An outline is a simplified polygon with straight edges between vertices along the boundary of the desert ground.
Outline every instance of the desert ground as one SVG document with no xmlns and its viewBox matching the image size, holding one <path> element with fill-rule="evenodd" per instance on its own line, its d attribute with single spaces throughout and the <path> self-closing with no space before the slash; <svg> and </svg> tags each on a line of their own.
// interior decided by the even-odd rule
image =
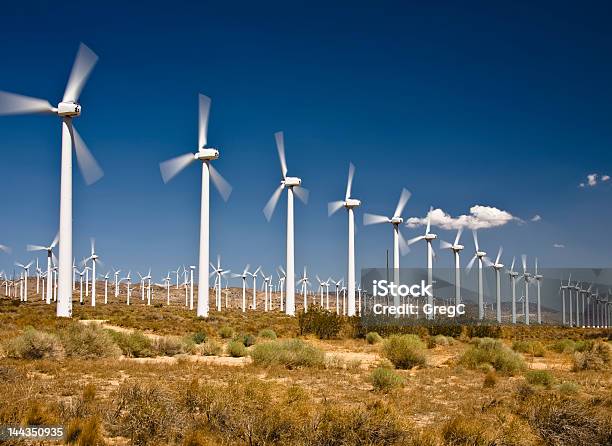
<svg viewBox="0 0 612 446">
<path fill-rule="evenodd" d="M 241 301 L 241 289 L 228 289 L 228 307 L 203 320 L 185 308 L 184 290 L 172 289 L 171 304 L 166 306 L 165 291 L 156 289 L 153 304 L 147 306 L 136 286 L 130 307 L 125 304 L 125 296 L 112 297 L 107 305 L 99 294 L 94 309 L 87 298 L 82 306 L 75 292 L 72 320 L 57 320 L 54 305 L 47 305 L 33 292 L 25 302 L 0 296 L 0 425 L 64 425 L 67 432 L 66 443 L 80 445 L 574 445 L 612 445 L 611 331 L 602 329 L 574 329 L 549 326 L 409 327 L 396 334 L 390 327 L 364 327 L 358 318 L 345 318 L 314 307 L 305 315 L 287 317 L 275 306 L 273 311 L 263 312 L 263 294 L 258 293 L 258 310 L 243 312 L 234 307 Z M 9 441 L 5 444 L 29 444 L 22 441 Z"/>
</svg>

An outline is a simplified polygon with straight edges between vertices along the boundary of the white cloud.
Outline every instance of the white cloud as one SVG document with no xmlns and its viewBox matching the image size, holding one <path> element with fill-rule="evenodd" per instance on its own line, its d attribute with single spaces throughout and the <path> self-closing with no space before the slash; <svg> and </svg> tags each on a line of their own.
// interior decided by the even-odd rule
<svg viewBox="0 0 612 446">
<path fill-rule="evenodd" d="M 586 183 L 584 182 L 579 183 L 579 188 L 584 188 L 588 185 L 590 187 L 594 187 L 601 183 L 602 182 L 606 182 L 610 180 L 610 175 L 605 174 L 591 173 L 586 176 Z"/>
<path fill-rule="evenodd" d="M 531 218 L 532 223 L 533 222 L 537 222 L 542 220 L 542 218 L 539 214 L 537 214 L 535 215 Z"/>
<path fill-rule="evenodd" d="M 448 230 L 457 229 L 461 227 L 471 229 L 482 229 L 502 226 L 512 221 L 522 222 L 522 220 L 507 212 L 494 207 L 487 206 L 475 205 L 470 208 L 470 214 L 453 217 L 445 212 L 441 209 L 433 209 L 428 215 L 430 216 L 432 225 Z M 406 225 L 411 228 L 422 226 L 427 224 L 427 216 L 420 218 L 416 217 L 408 218 Z"/>
<path fill-rule="evenodd" d="M 610 180 L 610 176 L 608 175 L 602 175 L 601 179 L 603 180 L 601 181 L 605 181 L 603 182 Z"/>
<path fill-rule="evenodd" d="M 597 173 L 587 174 L 587 184 L 592 187 L 594 187 L 597 183 L 597 179 L 598 175 Z"/>
<path fill-rule="evenodd" d="M 554 243 L 553 246 L 555 248 L 565 248 L 565 245 L 564 244 Z"/>
</svg>

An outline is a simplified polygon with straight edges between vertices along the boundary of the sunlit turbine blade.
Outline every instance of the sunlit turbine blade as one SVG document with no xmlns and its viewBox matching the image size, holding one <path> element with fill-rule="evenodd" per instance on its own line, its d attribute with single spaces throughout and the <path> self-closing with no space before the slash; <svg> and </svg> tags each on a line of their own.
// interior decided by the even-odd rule
<svg viewBox="0 0 612 446">
<path fill-rule="evenodd" d="M 34 245 L 28 244 L 26 248 L 28 252 L 29 251 L 44 251 L 48 248 L 40 245 Z M 1 251 L 1 247 L 0 249 Z"/>
<path fill-rule="evenodd" d="M 210 177 L 213 183 L 224 201 L 227 201 L 232 191 L 232 187 L 221 175 L 213 166 L 212 164 L 209 164 Z"/>
<path fill-rule="evenodd" d="M 81 92 L 91 72 L 98 60 L 98 56 L 89 48 L 81 42 L 78 50 L 66 88 L 63 99 L 64 102 L 77 102 Z"/>
<path fill-rule="evenodd" d="M 430 207 L 429 211 L 427 215 L 427 219 L 426 234 L 428 234 L 430 233 L 431 225 L 431 212 L 433 211 L 433 207 Z"/>
<path fill-rule="evenodd" d="M 397 205 L 394 213 L 394 217 L 400 217 L 403 211 L 406 204 L 410 198 L 411 196 L 411 192 L 404 188 L 403 188 Z"/>
<path fill-rule="evenodd" d="M 271 218 L 277 205 L 281 195 L 284 186 L 281 184 L 274 192 L 269 200 L 263 210 L 264 216 L 269 222 Z"/>
<path fill-rule="evenodd" d="M 410 245 L 415 243 L 425 238 L 423 235 L 412 238 L 406 242 L 408 243 L 406 244 Z"/>
<path fill-rule="evenodd" d="M 0 91 L 0 115 L 15 115 L 33 113 L 43 113 L 52 112 L 53 108 L 49 102 L 45 100 L 21 95 L 2 91 Z"/>
<path fill-rule="evenodd" d="M 344 202 L 342 201 L 335 201 L 333 202 L 329 202 L 328 205 L 328 216 L 332 215 L 339 210 L 344 206 Z"/>
<path fill-rule="evenodd" d="M 348 176 L 345 200 L 349 199 L 351 195 L 352 185 L 355 169 L 355 167 L 352 162 L 349 165 L 349 169 Z"/>
<path fill-rule="evenodd" d="M 73 143 L 79 168 L 87 185 L 91 185 L 100 179 L 104 174 L 103 170 L 102 170 L 85 143 L 82 139 L 74 126 L 70 122 L 69 127 L 71 131 L 73 139 Z"/>
<path fill-rule="evenodd" d="M 486 256 L 483 257 L 483 262 L 485 266 L 489 267 L 493 265 L 493 264 L 490 258 Z"/>
<path fill-rule="evenodd" d="M 160 163 L 160 170 L 164 183 L 168 182 L 181 171 L 185 168 L 192 162 L 196 159 L 193 153 L 187 153 Z"/>
<path fill-rule="evenodd" d="M 479 249 L 478 238 L 476 230 L 474 230 L 472 231 L 474 243 L 476 250 L 476 251 L 480 251 Z"/>
<path fill-rule="evenodd" d="M 399 243 L 400 255 L 406 255 L 410 250 L 409 245 L 403 236 L 400 230 L 398 228 L 398 239 Z"/>
<path fill-rule="evenodd" d="M 527 256 L 524 254 L 522 254 L 521 257 L 522 262 L 523 272 L 525 272 L 527 268 Z"/>
<path fill-rule="evenodd" d="M 516 260 L 514 256 L 513 258 L 510 270 L 511 271 L 513 272 L 514 270 L 515 260 Z"/>
<path fill-rule="evenodd" d="M 293 187 L 293 191 L 298 198 L 305 204 L 309 203 L 308 202 L 309 197 L 309 193 L 308 189 L 305 188 L 300 186 Z"/>
<path fill-rule="evenodd" d="M 58 261 L 56 256 L 55 253 L 52 252 L 52 261 L 53 265 L 58 265 Z"/>
<path fill-rule="evenodd" d="M 466 268 L 466 272 L 470 273 L 469 272 L 472 268 L 476 259 L 477 259 L 477 257 L 476 255 L 472 257 L 470 261 L 467 265 Z"/>
<path fill-rule="evenodd" d="M 284 179 L 287 174 L 287 167 L 285 154 L 284 137 L 284 133 L 281 131 L 275 133 L 275 138 L 280 161 L 281 165 L 282 175 Z"/>
<path fill-rule="evenodd" d="M 440 240 L 440 249 L 448 249 L 452 248 L 453 245 L 451 243 L 447 242 L 444 240 Z"/>
<path fill-rule="evenodd" d="M 56 235 L 50 246 L 51 249 L 55 248 L 57 245 L 59 241 L 59 230 L 56 234 Z"/>
<path fill-rule="evenodd" d="M 366 225 L 385 223 L 391 222 L 389 218 L 384 216 L 373 214 L 365 213 L 363 217 L 363 224 Z"/>
<path fill-rule="evenodd" d="M 457 232 L 457 233 L 454 244 L 456 245 L 458 244 L 463 231 L 463 227 L 460 227 Z"/>
<path fill-rule="evenodd" d="M 499 264 L 500 259 L 503 252 L 503 246 L 500 246 L 496 259 L 495 264 Z"/>
<path fill-rule="evenodd" d="M 536 256 L 535 261 L 535 273 L 537 276 L 538 272 L 538 259 Z"/>
<path fill-rule="evenodd" d="M 199 94 L 199 132 L 198 149 L 201 149 L 205 147 L 207 143 L 207 137 L 208 123 L 211 101 L 211 99 L 205 95 Z"/>
<path fill-rule="evenodd" d="M 250 263 L 249 265 L 248 263 L 243 271 L 243 275 L 247 274 L 250 267 Z"/>
</svg>

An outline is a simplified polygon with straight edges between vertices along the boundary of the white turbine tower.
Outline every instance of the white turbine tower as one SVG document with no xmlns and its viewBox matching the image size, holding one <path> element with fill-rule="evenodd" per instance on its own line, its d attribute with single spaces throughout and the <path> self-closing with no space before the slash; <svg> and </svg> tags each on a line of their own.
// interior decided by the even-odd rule
<svg viewBox="0 0 612 446">
<path fill-rule="evenodd" d="M 358 199 L 351 198 L 352 183 L 355 169 L 354 165 L 350 162 L 345 197 L 343 201 L 330 202 L 328 205 L 328 216 L 330 216 L 343 207 L 347 209 L 348 219 L 348 258 L 347 279 L 348 301 L 348 316 L 355 316 L 355 231 L 354 208 L 359 207 L 361 203 Z"/>
<path fill-rule="evenodd" d="M 263 210 L 265 217 L 269 222 L 284 189 L 287 188 L 287 225 L 286 258 L 286 270 L 288 279 L 286 282 L 286 300 L 285 311 L 287 315 L 295 316 L 295 286 L 294 279 L 295 275 L 294 264 L 294 200 L 293 196 L 294 194 L 305 204 L 307 204 L 308 198 L 308 191 L 300 185 L 302 181 L 299 177 L 287 177 L 287 165 L 285 155 L 284 136 L 283 132 L 274 133 L 281 166 L 282 179 L 279 186 L 274 192 L 269 200 Z"/>
<path fill-rule="evenodd" d="M 486 256 L 486 252 L 480 250 L 478 241 L 477 232 L 474 230 L 472 230 L 473 236 L 475 249 L 475 253 L 474 255 L 468 264 L 466 269 L 468 273 L 471 269 L 476 259 L 478 260 L 478 315 L 480 320 L 484 320 L 484 293 L 483 270 L 483 264 L 488 266 L 492 263 Z"/>
<path fill-rule="evenodd" d="M 454 260 L 455 266 L 455 305 L 459 305 L 461 302 L 461 274 L 460 257 L 460 253 L 465 247 L 459 243 L 463 230 L 463 227 L 460 227 L 458 230 L 453 244 L 447 242 L 443 240 L 440 240 L 440 249 L 449 249 L 453 251 Z"/>
<path fill-rule="evenodd" d="M 209 259 L 209 215 L 210 179 L 216 187 L 222 198 L 227 201 L 231 193 L 232 187 L 218 172 L 210 162 L 219 158 L 219 150 L 207 147 L 207 137 L 208 121 L 211 99 L 201 94 L 199 94 L 199 132 L 198 151 L 194 153 L 188 153 L 159 164 L 163 181 L 166 183 L 195 160 L 202 161 L 201 207 L 200 224 L 200 238 L 198 272 L 198 292 L 197 317 L 208 317 L 209 309 L 209 275 L 208 271 Z"/>
<path fill-rule="evenodd" d="M 91 268 L 92 272 L 92 276 L 91 293 L 92 291 L 91 306 L 95 307 L 96 303 L 96 266 L 99 261 L 100 263 L 99 257 L 95 251 L 95 239 L 91 237 L 90 241 L 91 253 L 90 257 L 86 258 L 84 261 L 85 263 L 91 260 L 92 265 Z"/>
<path fill-rule="evenodd" d="M 535 262 L 535 271 L 534 278 L 536 282 L 537 302 L 537 323 L 542 325 L 541 310 L 541 283 L 543 279 L 543 275 L 538 273 L 538 260 L 536 257 Z"/>
<path fill-rule="evenodd" d="M 527 257 L 524 253 L 521 257 L 522 261 L 523 273 L 523 278 L 525 285 L 524 293 L 525 317 L 525 325 L 529 325 L 530 308 L 529 307 L 529 284 L 532 279 L 532 275 L 527 272 Z"/>
<path fill-rule="evenodd" d="M 23 269 L 24 279 L 23 288 L 23 292 L 22 296 L 24 301 L 28 301 L 27 300 L 28 293 L 27 295 L 28 282 L 29 270 L 34 261 L 32 261 L 27 264 L 22 264 L 18 262 L 15 263 L 15 265 Z"/>
<path fill-rule="evenodd" d="M 54 113 L 62 119 L 60 215 L 60 237 L 61 243 L 59 249 L 59 295 L 56 313 L 58 317 L 72 317 L 72 285 L 71 281 L 72 237 L 72 147 L 74 146 L 79 167 L 87 184 L 92 184 L 103 176 L 103 172 L 72 124 L 72 119 L 81 115 L 81 107 L 77 102 L 80 94 L 98 58 L 87 46 L 81 44 L 78 51 L 62 100 L 57 107 L 53 107 L 48 101 L 0 91 L 0 115 L 24 114 L 29 113 Z"/>
<path fill-rule="evenodd" d="M 52 267 L 52 263 L 57 263 L 54 258 L 55 256 L 53 250 L 56 246 L 59 240 L 59 232 L 55 237 L 51 244 L 47 247 L 38 245 L 28 245 L 27 248 L 28 251 L 47 251 L 47 274 L 46 301 L 47 305 L 51 303 L 52 286 L 52 279 L 53 275 L 51 272 Z"/>
<path fill-rule="evenodd" d="M 501 324 L 502 320 L 501 311 L 501 275 L 500 273 L 504 266 L 500 261 L 503 250 L 503 246 L 500 246 L 495 262 L 491 266 L 495 272 L 496 286 L 496 318 L 498 323 Z"/>
<path fill-rule="evenodd" d="M 257 289 L 256 286 L 256 280 L 259 273 L 261 269 L 260 265 L 253 273 L 247 272 L 247 274 L 251 276 L 253 279 L 253 284 L 252 291 L 253 289 L 252 304 L 252 309 L 255 310 L 257 305 L 256 296 Z"/>
<path fill-rule="evenodd" d="M 400 254 L 403 255 L 409 252 L 409 247 L 400 231 L 399 226 L 404 221 L 401 215 L 404 209 L 404 208 L 411 196 L 411 192 L 404 188 L 402 191 L 394 213 L 391 218 L 379 215 L 365 213 L 364 215 L 363 224 L 366 225 L 384 223 L 391 223 L 393 228 L 393 248 L 394 246 L 393 257 L 394 282 L 399 285 Z M 399 306 L 400 302 L 398 294 L 394 298 L 394 305 Z"/>
<path fill-rule="evenodd" d="M 307 276 L 307 269 L 305 265 L 304 267 L 304 271 L 302 276 L 298 282 L 301 286 L 301 290 L 303 297 L 303 304 L 304 312 L 307 312 L 307 292 L 308 286 L 310 282 L 308 277 Z"/>
<path fill-rule="evenodd" d="M 249 270 L 250 266 L 248 263 L 245 268 L 242 273 L 243 274 L 232 274 L 231 277 L 236 278 L 241 278 L 242 280 L 242 311 L 245 312 L 246 310 L 246 279 L 249 273 Z"/>
<path fill-rule="evenodd" d="M 507 273 L 509 276 L 511 284 L 512 300 L 512 324 L 516 324 L 516 301 L 517 303 L 516 296 L 516 280 L 519 275 L 519 272 L 514 271 L 515 261 L 515 256 L 513 258 L 510 270 L 507 270 Z"/>
</svg>

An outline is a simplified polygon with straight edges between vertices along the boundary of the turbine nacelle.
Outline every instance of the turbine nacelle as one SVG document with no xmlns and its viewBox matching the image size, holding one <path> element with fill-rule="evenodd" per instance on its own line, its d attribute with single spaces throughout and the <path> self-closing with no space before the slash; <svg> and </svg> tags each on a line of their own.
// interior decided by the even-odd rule
<svg viewBox="0 0 612 446">
<path fill-rule="evenodd" d="M 390 219 L 390 222 L 395 225 L 398 225 L 403 223 L 404 219 L 401 217 L 395 216 Z"/>
<path fill-rule="evenodd" d="M 460 251 L 464 249 L 464 245 L 456 244 L 454 245 L 452 245 L 451 248 L 454 251 Z"/>
<path fill-rule="evenodd" d="M 211 160 L 215 160 L 219 158 L 219 152 L 217 149 L 211 148 L 202 148 L 195 154 L 194 155 L 195 159 L 197 159 L 203 161 Z"/>
<path fill-rule="evenodd" d="M 428 233 L 424 235 L 424 239 L 427 241 L 431 241 L 437 238 L 437 236 L 436 234 Z"/>
<path fill-rule="evenodd" d="M 302 181 L 300 178 L 296 177 L 285 177 L 282 181 L 281 179 L 281 184 L 285 187 L 289 187 L 300 186 Z"/>
<path fill-rule="evenodd" d="M 345 201 L 344 206 L 344 207 L 348 209 L 358 207 L 361 205 L 361 201 L 357 199 L 349 198 Z"/>
<path fill-rule="evenodd" d="M 498 263 L 494 263 L 496 264 L 491 265 L 494 269 L 499 271 L 499 270 L 503 269 L 504 265 L 505 264 Z"/>
<path fill-rule="evenodd" d="M 477 257 L 481 259 L 485 257 L 487 253 L 483 251 L 477 251 L 476 254 Z"/>
<path fill-rule="evenodd" d="M 81 115 L 81 106 L 74 102 L 62 102 L 58 104 L 57 110 L 53 109 L 59 116 L 64 117 L 75 117 Z"/>
</svg>

